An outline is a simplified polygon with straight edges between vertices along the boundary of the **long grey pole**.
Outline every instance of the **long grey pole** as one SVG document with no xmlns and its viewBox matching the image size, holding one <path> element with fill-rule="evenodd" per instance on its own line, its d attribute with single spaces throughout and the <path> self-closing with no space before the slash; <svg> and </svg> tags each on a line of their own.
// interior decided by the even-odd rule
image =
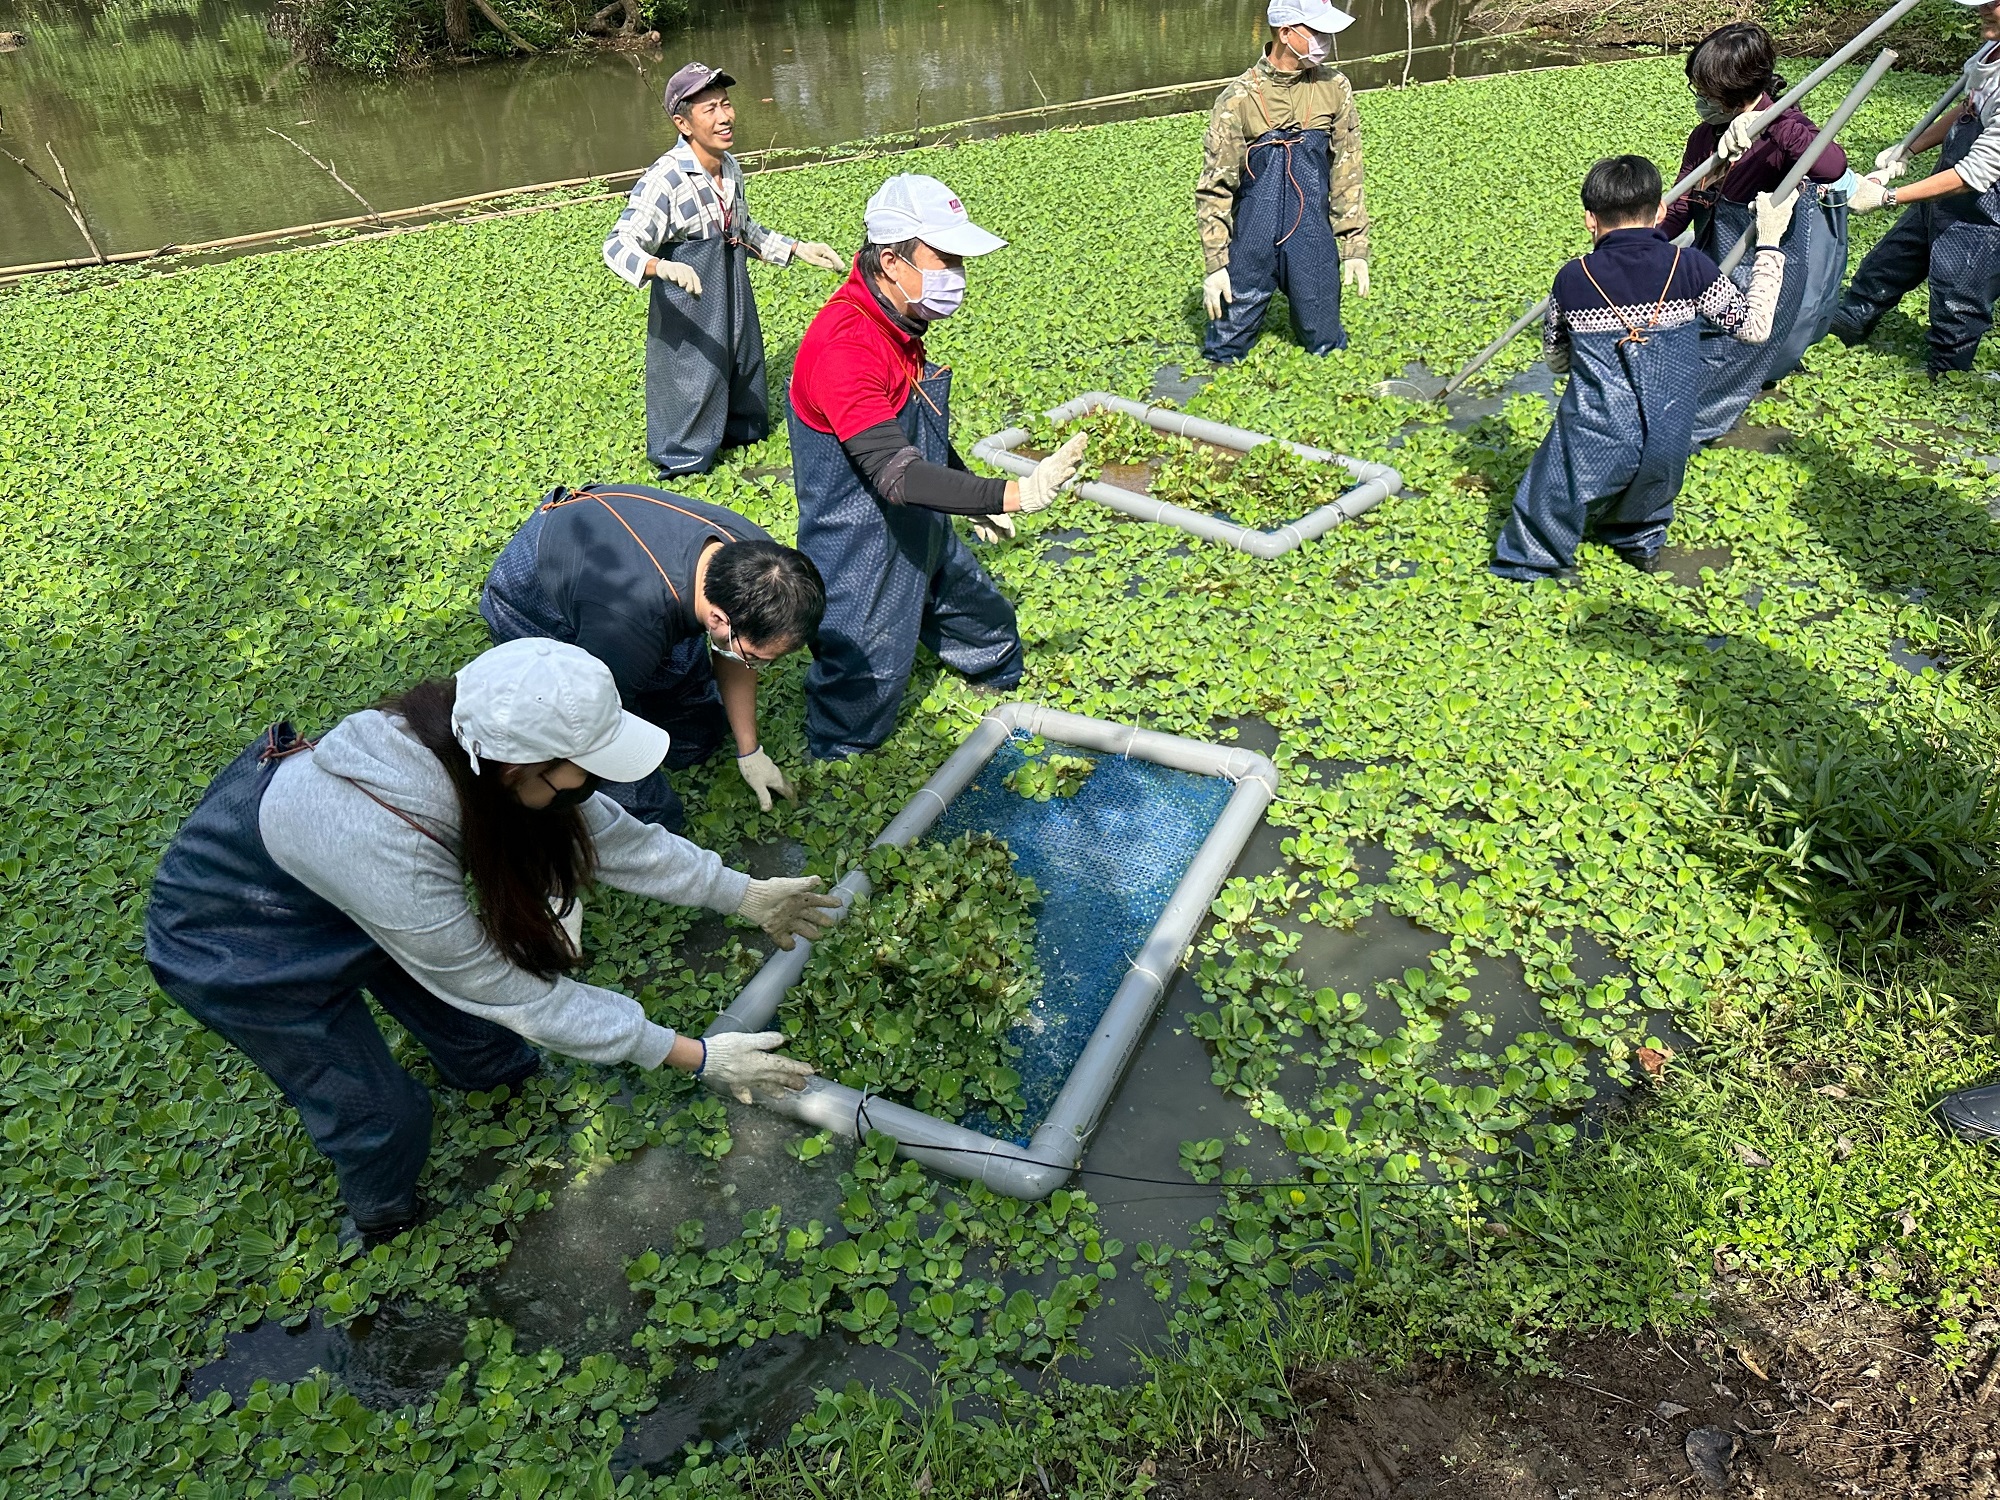
<svg viewBox="0 0 2000 1500">
<path fill-rule="evenodd" d="M 1884 49 L 1843 101 L 1771 195 L 1774 203 L 1794 194 L 1826 148 L 1899 56 L 1893 49 Z M 1755 227 L 1754 221 L 1739 237 L 1718 267 L 1725 277 L 1741 263 L 1753 240 Z"/>
<path fill-rule="evenodd" d="M 1955 80 L 1926 115 L 1903 139 L 1896 148 L 1898 160 L 1907 160 L 1913 153 L 1915 142 L 1951 108 L 1964 92 L 1965 82 L 1963 75 Z"/>
<path fill-rule="evenodd" d="M 1920 4 L 1923 0 L 1900 0 L 1753 120 L 1753 138 L 1833 73 L 1855 57 L 1887 29 Z M 1444 386 L 1437 400 L 1455 393 L 1462 385 L 1501 352 L 1513 339 L 1547 314 L 1550 300 L 1545 297 L 1456 373 Z M 1663 198 L 1663 208 L 1680 200 L 1723 162 L 1719 154 L 1712 153 L 1708 159 L 1674 185 Z"/>
</svg>

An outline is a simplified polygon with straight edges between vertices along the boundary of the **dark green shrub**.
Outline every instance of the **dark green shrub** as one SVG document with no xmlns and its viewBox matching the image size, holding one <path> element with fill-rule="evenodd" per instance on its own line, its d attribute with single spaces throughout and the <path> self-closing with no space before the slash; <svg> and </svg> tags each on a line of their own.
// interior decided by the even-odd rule
<svg viewBox="0 0 2000 1500">
<path fill-rule="evenodd" d="M 1913 737 L 1860 750 L 1828 739 L 1784 742 L 1761 752 L 1729 751 L 1712 783 L 1681 793 L 1691 826 L 1708 853 L 1736 878 L 1755 881 L 1828 926 L 1871 947 L 1899 940 L 1949 915 L 1966 915 L 1988 905 L 2000 887 L 1995 845 L 2000 829 L 2000 807 L 1991 770 L 1970 771 L 1949 754 Z"/>
</svg>

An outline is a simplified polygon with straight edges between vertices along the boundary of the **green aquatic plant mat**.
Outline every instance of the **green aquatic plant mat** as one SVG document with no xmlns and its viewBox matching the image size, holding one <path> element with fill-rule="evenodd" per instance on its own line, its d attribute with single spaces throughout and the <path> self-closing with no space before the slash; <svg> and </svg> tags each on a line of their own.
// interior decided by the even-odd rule
<svg viewBox="0 0 2000 1500">
<path fill-rule="evenodd" d="M 1096 761 L 1088 757 L 1056 754 L 1026 761 L 1005 776 L 1004 783 L 1008 789 L 1024 799 L 1040 802 L 1076 796 L 1096 767 Z M 1030 755 L 1039 755 L 1039 750 L 1029 750 Z"/>
<path fill-rule="evenodd" d="M 1680 796 L 1714 775 L 1713 741 L 1750 754 L 1824 733 L 1841 745 L 1995 743 L 1988 677 L 1963 650 L 1917 676 L 1887 654 L 2000 602 L 1989 457 L 2000 453 L 2000 350 L 1935 385 L 1925 377 L 1921 295 L 1853 351 L 1825 341 L 1751 420 L 1792 434 L 1774 452 L 1713 447 L 1692 461 L 1670 541 L 1730 555 L 1688 587 L 1584 547 L 1573 586 L 1515 587 L 1484 573 L 1494 534 L 1549 415 L 1527 396 L 1459 431 L 1371 392 L 1410 361 L 1456 368 L 1587 245 L 1573 190 L 1595 158 L 1632 149 L 1671 165 L 1693 123 L 1678 58 L 1365 94 L 1373 296 L 1343 304 L 1351 349 L 1315 360 L 1275 320 L 1250 355 L 1187 401 L 1190 412 L 1397 465 L 1408 492 L 1376 517 L 1264 565 L 1063 499 L 981 558 L 1020 612 L 1026 697 L 1207 740 L 1231 722 L 1270 738 L 1282 777 L 1262 864 L 1223 890 L 1175 1031 L 1201 1015 L 1212 1094 L 1187 1138 L 1221 1142 L 1212 1212 L 1176 1241 L 1093 1190 L 1027 1206 L 869 1156 L 846 1167 L 837 1224 L 713 1225 L 715 1283 L 673 1300 L 775 1352 L 779 1318 L 830 1315 L 940 1353 L 949 1393 L 983 1384 L 991 1426 L 960 1413 L 921 1433 L 836 1392 L 780 1455 L 709 1452 L 685 1472 L 612 1474 L 612 1455 L 690 1345 L 560 1356 L 486 1329 L 438 1397 L 372 1413 L 324 1372 L 231 1403 L 189 1396 L 189 1375 L 253 1320 L 351 1319 L 396 1298 L 468 1306 L 522 1224 L 568 1182 L 650 1147 L 699 1170 L 730 1149 L 729 1111 L 678 1075 L 561 1062 L 508 1098 L 457 1095 L 393 1026 L 391 1043 L 437 1098 L 430 1223 L 367 1256 L 340 1248 L 332 1176 L 273 1087 L 152 987 L 139 942 L 144 892 L 159 852 L 216 770 L 278 716 L 317 730 L 418 677 L 452 671 L 485 644 L 474 601 L 492 556 L 552 484 L 643 477 L 643 304 L 598 259 L 615 202 L 149 276 L 97 272 L 9 293 L 0 317 L 0 1006 L 12 1045 L 0 1057 L 0 1488 L 12 1495 L 723 1494 L 828 1487 L 831 1453 L 883 1452 L 935 1469 L 932 1496 L 1007 1494 L 1037 1462 L 1091 1493 L 1130 1489 L 1145 1454 L 1190 1432 L 1170 1373 L 1119 1398 L 1080 1384 L 1039 1403 L 1010 1383 L 1006 1360 L 1072 1360 L 1102 1295 L 1166 1299 L 1207 1405 L 1277 1420 L 1272 1349 L 1528 1358 L 1554 1329 L 1644 1328 L 1693 1318 L 1739 1278 L 1812 1273 L 1928 1319 L 1940 1360 L 1985 1359 L 2000 1259 L 2000 1190 L 1988 1153 L 1943 1139 L 1925 1119 L 1940 1094 L 1999 1074 L 1993 920 L 1949 911 L 1888 971 L 1857 972 L 1811 909 L 1737 872 L 1680 824 Z M 895 166 L 939 175 L 1012 246 L 974 266 L 967 305 L 927 341 L 952 370 L 961 440 L 1094 388 L 1143 397 L 1161 365 L 1197 359 L 1202 267 L 1188 207 L 1205 119 L 1200 113 L 924 152 Z M 678 773 L 695 839 L 734 860 L 837 877 L 961 739 L 983 700 L 924 660 L 894 739 L 851 763 L 807 764 L 797 659 L 762 678 L 761 730 L 803 795 L 764 814 L 726 762 Z M 764 958 L 753 930 L 603 891 L 588 904 L 586 978 L 629 991 L 661 1022 L 700 1029 Z M 1362 1023 L 1302 936 L 1380 911 L 1422 922 L 1447 954 Z M 753 178 L 759 220 L 836 244 L 859 243 L 861 205 L 890 169 L 878 160 Z M 683 487 L 791 538 L 797 521 L 782 431 Z M 1692 1038 L 1629 1111 L 1583 1132 L 1539 1107 L 1572 1094 L 1572 1053 L 1600 1056 L 1599 1080 L 1639 1074 L 1659 1018 Z M 1517 965 L 1541 1012 L 1521 1034 L 1466 1041 L 1459 963 Z M 831 278 L 754 266 L 776 391 Z M 1844 135 L 1857 160 L 1895 141 L 1942 82 L 1891 73 Z M 1398 1049 L 1333 1109 L 1288 1088 L 1302 1052 L 1357 1070 L 1375 1047 Z M 1525 1176 L 1482 1179 L 1464 1148 L 1527 1102 Z M 1304 1270 L 1329 1288 L 1285 1322 L 1285 1283 Z M 1524 338 L 1492 370 L 1495 388 L 1535 358 Z M 1587 934 L 1623 966 L 1608 977 L 1581 964 Z M 1853 220 L 1857 259 L 1892 218 Z"/>
<path fill-rule="evenodd" d="M 1019 1047 L 1008 1035 L 1028 1014 L 1041 984 L 1034 956 L 1034 911 L 1041 898 L 1033 881 L 1016 873 L 1013 856 L 1003 839 L 972 831 L 947 842 L 876 848 L 865 863 L 875 891 L 818 943 L 785 1011 L 795 1051 L 831 1077 L 954 1121 L 975 1111 L 1011 1123 L 1021 1114 Z"/>
</svg>

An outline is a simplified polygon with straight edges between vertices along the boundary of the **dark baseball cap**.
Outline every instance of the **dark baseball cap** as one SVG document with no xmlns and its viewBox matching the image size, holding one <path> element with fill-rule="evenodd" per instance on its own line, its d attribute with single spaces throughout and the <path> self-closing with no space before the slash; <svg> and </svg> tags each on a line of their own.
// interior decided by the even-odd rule
<svg viewBox="0 0 2000 1500">
<path fill-rule="evenodd" d="M 683 113 L 688 100 L 707 89 L 718 86 L 726 88 L 734 86 L 737 80 L 721 70 L 699 62 L 689 62 L 676 71 L 669 80 L 664 91 L 663 102 L 666 112 L 671 116 Z"/>
</svg>

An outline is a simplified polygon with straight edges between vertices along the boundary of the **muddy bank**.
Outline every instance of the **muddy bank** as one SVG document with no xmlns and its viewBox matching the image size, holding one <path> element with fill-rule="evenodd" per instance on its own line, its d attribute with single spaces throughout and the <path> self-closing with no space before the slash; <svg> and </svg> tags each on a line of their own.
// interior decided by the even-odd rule
<svg viewBox="0 0 2000 1500">
<path fill-rule="evenodd" d="M 1754 20 L 1768 26 L 1786 57 L 1824 56 L 1843 44 L 1881 12 L 1883 5 L 1801 5 L 1782 0 L 1617 0 L 1485 0 L 1474 13 L 1482 25 L 1510 29 L 1539 28 L 1553 37 L 1575 44 L 1675 51 L 1685 49 L 1717 27 L 1733 21 Z M 1975 31 L 1960 15 L 1938 15 L 1926 7 L 1888 32 L 1884 43 L 1897 49 L 1900 69 L 1927 72 L 1956 72 L 1977 41 Z"/>
<path fill-rule="evenodd" d="M 1602 1337 L 1557 1346 L 1563 1376 L 1505 1377 L 1433 1361 L 1391 1378 L 1345 1368 L 1309 1371 L 1292 1384 L 1303 1414 L 1299 1431 L 1239 1451 L 1160 1469 L 1159 1500 L 1408 1500 L 1436 1495 L 1476 1495 L 1485 1500 L 1617 1497 L 1650 1500 L 1714 1493 L 1787 1500 L 1862 1494 L 1884 1500 L 1987 1500 L 2000 1495 L 1995 1466 L 2000 1440 L 2000 1356 L 1980 1353 L 1959 1375 L 1947 1372 L 1926 1332 L 1903 1325 L 1892 1312 L 1840 1288 L 1819 1298 L 1795 1295 L 1726 1304 L 1712 1325 L 1690 1338 Z M 1690 1455 L 1705 1453 L 1722 1464 L 1720 1488 L 1696 1475 Z"/>
</svg>

